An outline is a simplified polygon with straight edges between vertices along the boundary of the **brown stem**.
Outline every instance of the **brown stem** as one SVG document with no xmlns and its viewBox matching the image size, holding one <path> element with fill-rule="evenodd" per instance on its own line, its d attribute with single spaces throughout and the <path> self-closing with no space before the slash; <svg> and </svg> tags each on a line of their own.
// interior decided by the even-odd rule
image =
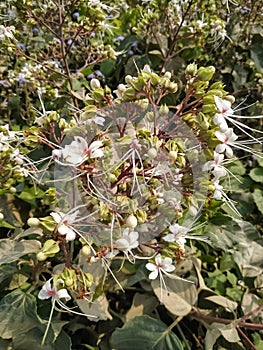
<svg viewBox="0 0 263 350">
<path fill-rule="evenodd" d="M 258 313 L 263 307 L 263 305 L 259 305 L 258 307 L 247 313 L 240 318 L 242 320 L 246 320 L 252 316 Z"/>
<path fill-rule="evenodd" d="M 205 315 L 196 311 L 197 310 L 193 310 L 190 314 L 191 317 L 198 320 L 204 320 L 218 323 L 225 324 L 230 324 L 236 320 L 230 319 L 220 318 L 208 315 Z M 239 327 L 255 330 L 263 330 L 263 325 L 261 324 L 257 324 L 245 322 L 240 321 L 238 324 Z"/>
<path fill-rule="evenodd" d="M 251 341 L 247 336 L 240 328 L 241 327 L 237 326 L 237 329 L 240 334 L 249 345 L 250 346 L 249 349 L 257 350 L 257 349 Z"/>
</svg>

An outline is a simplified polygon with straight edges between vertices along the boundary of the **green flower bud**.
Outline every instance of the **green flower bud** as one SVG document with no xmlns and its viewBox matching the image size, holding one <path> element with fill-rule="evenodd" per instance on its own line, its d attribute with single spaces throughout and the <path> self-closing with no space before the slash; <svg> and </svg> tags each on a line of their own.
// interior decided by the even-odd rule
<svg viewBox="0 0 263 350">
<path fill-rule="evenodd" d="M 91 252 L 91 248 L 87 245 L 84 245 L 81 250 L 81 254 L 83 254 L 85 256 L 89 256 Z"/>
<path fill-rule="evenodd" d="M 68 124 L 64 118 L 61 118 L 59 121 L 59 127 L 60 129 L 64 129 L 69 126 L 68 125 Z"/>
<path fill-rule="evenodd" d="M 227 100 L 232 104 L 235 102 L 235 97 L 232 95 L 231 95 L 224 96 L 224 99 Z"/>
<path fill-rule="evenodd" d="M 169 153 L 169 157 L 174 161 L 176 161 L 178 156 L 178 153 L 175 151 L 170 151 Z"/>
<path fill-rule="evenodd" d="M 157 154 L 157 150 L 154 148 L 150 148 L 147 153 L 148 157 L 151 159 L 152 159 L 156 158 Z"/>
<path fill-rule="evenodd" d="M 131 75 L 127 75 L 125 78 L 125 80 L 126 84 L 131 85 L 133 83 L 134 79 Z"/>
<path fill-rule="evenodd" d="M 15 194 L 17 191 L 15 187 L 10 187 L 9 191 L 11 192 L 9 193 Z"/>
<path fill-rule="evenodd" d="M 215 105 L 213 104 L 204 104 L 202 108 L 204 114 L 205 113 L 213 113 L 211 112 L 215 113 L 216 112 Z"/>
<path fill-rule="evenodd" d="M 38 261 L 44 261 L 48 258 L 47 257 L 41 250 L 40 252 L 38 252 L 36 256 Z"/>
<path fill-rule="evenodd" d="M 58 113 L 55 111 L 50 111 L 48 115 L 48 119 L 51 121 L 57 122 L 58 121 L 60 117 Z"/>
<path fill-rule="evenodd" d="M 47 257 L 52 257 L 56 255 L 55 254 L 59 252 L 60 250 L 59 244 L 52 239 L 48 239 L 44 244 L 40 252 L 39 253 L 39 257 L 44 260 L 41 260 L 41 261 L 45 260 Z M 44 258 L 44 254 L 46 257 L 46 258 Z"/>
<path fill-rule="evenodd" d="M 144 210 L 140 209 L 137 209 L 136 212 L 136 216 L 139 224 L 143 224 L 147 219 L 147 214 Z"/>
<path fill-rule="evenodd" d="M 92 274 L 86 272 L 82 272 L 79 276 L 78 274 L 78 280 L 82 283 L 83 283 L 86 289 L 91 287 L 91 284 L 92 286 L 94 280 Z"/>
<path fill-rule="evenodd" d="M 63 281 L 64 280 L 66 286 L 69 287 L 75 288 L 76 286 L 77 277 L 76 274 L 75 270 L 67 268 L 66 267 L 61 275 L 60 273 L 60 277 Z"/>
<path fill-rule="evenodd" d="M 167 115 L 169 112 L 169 107 L 165 104 L 163 105 L 161 105 L 159 110 L 159 114 L 163 115 Z"/>
<path fill-rule="evenodd" d="M 207 67 L 200 67 L 197 72 L 198 77 L 203 81 L 210 81 L 212 78 L 215 72 L 215 67 L 211 66 Z"/>
<path fill-rule="evenodd" d="M 186 75 L 195 76 L 197 72 L 197 65 L 195 63 L 191 63 L 193 64 L 190 64 L 187 66 L 185 71 Z"/>
</svg>

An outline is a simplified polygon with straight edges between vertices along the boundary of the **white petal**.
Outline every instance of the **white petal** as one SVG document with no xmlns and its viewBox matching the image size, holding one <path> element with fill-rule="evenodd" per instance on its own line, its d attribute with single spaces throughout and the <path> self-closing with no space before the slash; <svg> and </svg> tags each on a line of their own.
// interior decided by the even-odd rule
<svg viewBox="0 0 263 350">
<path fill-rule="evenodd" d="M 222 167 L 218 166 L 216 167 L 215 167 L 213 171 L 212 170 L 212 174 L 216 177 L 214 178 L 218 179 L 221 177 L 224 177 L 227 173 L 227 171 Z"/>
<path fill-rule="evenodd" d="M 69 241 L 73 241 L 76 237 L 76 233 L 71 229 L 70 228 L 66 235 L 66 240 Z"/>
<path fill-rule="evenodd" d="M 103 146 L 103 143 L 102 142 L 98 140 L 99 141 L 95 141 L 90 144 L 89 149 L 90 150 L 92 151 L 97 149 Z"/>
<path fill-rule="evenodd" d="M 153 271 L 158 270 L 156 265 L 152 263 L 148 263 L 145 265 L 146 269 L 148 269 L 149 271 Z"/>
<path fill-rule="evenodd" d="M 59 224 L 58 231 L 61 235 L 67 235 L 70 230 L 70 229 L 67 225 L 61 224 L 60 226 Z"/>
<path fill-rule="evenodd" d="M 226 145 L 224 144 L 218 144 L 215 149 L 216 152 L 219 153 L 223 153 L 225 151 L 226 147 Z"/>
<path fill-rule="evenodd" d="M 50 214 L 56 223 L 60 223 L 64 214 L 55 212 L 51 212 Z"/>
<path fill-rule="evenodd" d="M 131 242 L 137 241 L 139 236 L 138 232 L 134 231 L 132 231 L 129 236 Z"/>
<path fill-rule="evenodd" d="M 159 273 L 159 272 L 156 268 L 156 270 L 151 272 L 149 275 L 149 279 L 153 280 L 157 278 Z"/>
<path fill-rule="evenodd" d="M 163 237 L 163 240 L 167 242 L 175 242 L 175 235 L 173 234 L 167 234 L 167 235 Z"/>
<path fill-rule="evenodd" d="M 220 126 L 220 130 L 221 132 L 225 132 L 228 128 L 228 125 L 225 119 L 218 125 Z"/>
<path fill-rule="evenodd" d="M 172 263 L 172 259 L 168 257 L 165 257 L 163 260 L 163 264 L 166 265 L 171 265 Z"/>
<path fill-rule="evenodd" d="M 157 254 L 155 258 L 155 261 L 156 265 L 161 265 L 162 263 L 162 258 L 161 254 Z"/>
<path fill-rule="evenodd" d="M 219 131 L 215 131 L 214 134 L 219 141 L 224 142 L 226 138 L 226 133 L 221 132 Z"/>
<path fill-rule="evenodd" d="M 47 299 L 49 299 L 51 295 L 50 295 L 49 291 L 52 291 L 51 283 L 51 279 L 49 279 L 43 286 L 38 295 L 38 298 L 42 300 Z"/>
<path fill-rule="evenodd" d="M 231 147 L 227 145 L 226 144 L 225 152 L 226 150 L 226 155 L 228 158 L 232 158 L 233 156 L 233 151 Z"/>
<path fill-rule="evenodd" d="M 170 225 L 169 229 L 171 233 L 172 232 L 173 234 L 177 234 L 179 232 L 180 226 L 181 225 L 175 224 L 174 225 Z"/>
<path fill-rule="evenodd" d="M 227 100 L 221 99 L 220 97 L 216 96 L 214 96 L 215 103 L 218 110 L 222 113 L 229 115 L 233 114 L 233 110 L 231 108 L 231 102 Z"/>
<path fill-rule="evenodd" d="M 223 123 L 224 121 L 225 123 L 225 119 L 222 114 L 217 114 L 219 113 L 215 114 L 213 119 L 214 123 L 214 124 L 219 125 Z"/>
<path fill-rule="evenodd" d="M 118 239 L 115 243 L 117 249 L 121 250 L 125 250 L 129 249 L 129 243 L 127 239 L 125 238 L 122 238 Z"/>
<path fill-rule="evenodd" d="M 103 156 L 103 151 L 100 149 L 99 149 L 92 151 L 92 152 L 90 156 L 90 158 L 99 158 Z"/>
<path fill-rule="evenodd" d="M 59 290 L 58 290 L 56 294 L 56 297 L 59 299 L 64 298 L 68 300 L 71 299 L 70 295 L 69 295 L 67 290 L 64 288 Z"/>
</svg>

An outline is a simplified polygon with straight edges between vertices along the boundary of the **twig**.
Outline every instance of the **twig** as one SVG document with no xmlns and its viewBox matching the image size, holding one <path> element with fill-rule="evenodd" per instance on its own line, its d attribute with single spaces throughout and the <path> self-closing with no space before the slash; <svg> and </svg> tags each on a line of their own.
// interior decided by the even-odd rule
<svg viewBox="0 0 263 350">
<path fill-rule="evenodd" d="M 257 349 L 251 341 L 247 336 L 240 328 L 241 327 L 237 326 L 237 329 L 240 334 L 245 340 L 249 345 L 250 347 L 249 349 L 257 350 Z"/>
<path fill-rule="evenodd" d="M 221 318 L 208 315 L 205 315 L 194 310 L 190 314 L 191 317 L 198 320 L 204 320 L 218 323 L 225 324 L 230 324 L 236 320 Z M 245 322 L 240 321 L 238 324 L 239 327 L 256 330 L 263 330 L 263 325 L 261 324 L 257 324 Z M 244 314 L 243 318 L 245 316 Z"/>
</svg>

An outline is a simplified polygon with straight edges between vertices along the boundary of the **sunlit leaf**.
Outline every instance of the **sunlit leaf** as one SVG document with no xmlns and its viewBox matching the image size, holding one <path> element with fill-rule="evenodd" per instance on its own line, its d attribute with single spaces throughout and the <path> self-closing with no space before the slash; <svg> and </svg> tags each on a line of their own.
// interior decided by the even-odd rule
<svg viewBox="0 0 263 350">
<path fill-rule="evenodd" d="M 219 305 L 224 307 L 227 310 L 231 312 L 232 312 L 237 309 L 238 304 L 236 302 L 232 301 L 227 298 L 220 295 L 216 295 L 212 296 L 206 297 L 206 299 L 215 303 Z"/>
<path fill-rule="evenodd" d="M 197 291 L 196 286 L 192 283 L 178 279 L 172 279 L 164 276 L 165 283 L 167 287 L 167 291 L 163 287 L 161 290 L 160 282 L 159 278 L 151 282 L 154 292 L 159 299 L 164 305 L 173 315 L 180 316 L 184 316 L 188 314 L 191 310 L 197 299 Z"/>
<path fill-rule="evenodd" d="M 9 263 L 13 262 L 17 260 L 21 257 L 27 254 L 32 253 L 36 253 L 40 250 L 41 246 L 40 242 L 36 240 L 27 240 L 17 241 L 9 239 L 1 239 L 0 242 L 0 265 Z"/>
</svg>

